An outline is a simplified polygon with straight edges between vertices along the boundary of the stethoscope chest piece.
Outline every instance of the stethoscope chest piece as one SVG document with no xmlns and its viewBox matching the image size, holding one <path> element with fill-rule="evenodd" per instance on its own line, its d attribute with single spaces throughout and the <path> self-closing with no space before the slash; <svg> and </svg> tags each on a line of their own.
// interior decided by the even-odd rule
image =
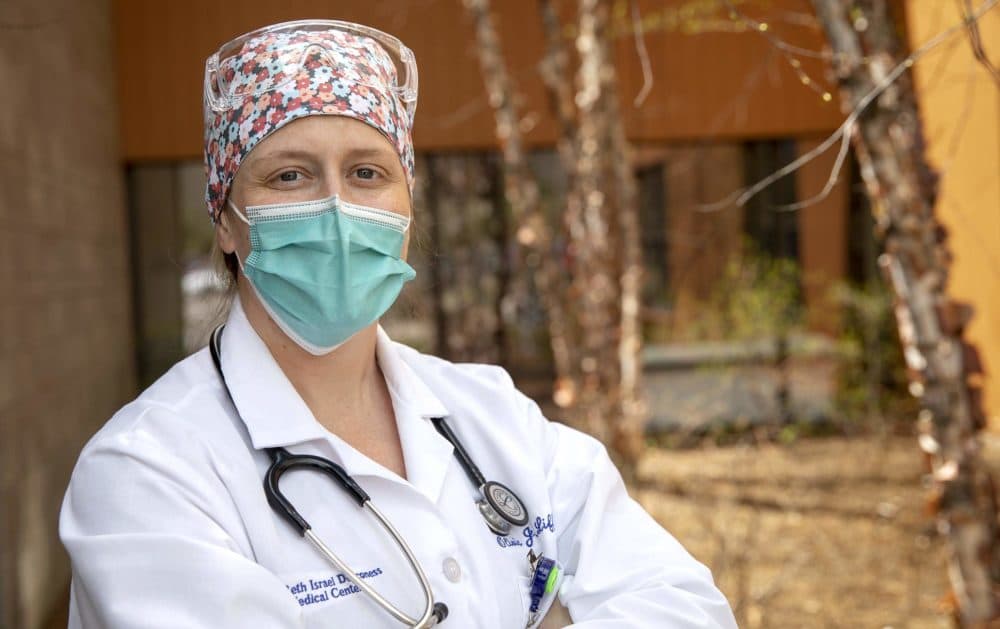
<svg viewBox="0 0 1000 629">
<path fill-rule="evenodd" d="M 524 526 L 528 521 L 528 512 L 524 505 L 512 490 L 499 482 L 487 481 L 480 487 L 484 499 L 478 502 L 479 509 L 490 529 L 498 535 L 508 535 L 511 526 Z"/>
<path fill-rule="evenodd" d="M 507 536 L 512 526 L 524 526 L 528 521 L 528 511 L 513 490 L 498 482 L 486 480 L 482 473 L 465 450 L 457 436 L 445 422 L 443 417 L 435 417 L 430 419 L 437 430 L 454 448 L 455 456 L 471 481 L 479 490 L 482 497 L 475 502 L 489 529 L 497 535 Z"/>
</svg>

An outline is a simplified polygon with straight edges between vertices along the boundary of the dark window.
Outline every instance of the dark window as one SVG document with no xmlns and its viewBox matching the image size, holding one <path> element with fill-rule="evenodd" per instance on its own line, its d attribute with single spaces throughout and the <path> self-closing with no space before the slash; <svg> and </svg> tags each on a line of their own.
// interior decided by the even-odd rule
<svg viewBox="0 0 1000 629">
<path fill-rule="evenodd" d="M 637 170 L 638 195 L 640 226 L 644 271 L 644 282 L 643 291 L 644 303 L 652 305 L 661 305 L 666 301 L 668 293 L 669 263 L 669 255 L 667 237 L 667 210 L 664 168 L 663 164 L 657 164 Z"/>
<path fill-rule="evenodd" d="M 850 188 L 847 239 L 847 268 L 849 280 L 858 285 L 864 285 L 874 279 L 878 280 L 877 260 L 879 247 L 874 234 L 874 222 L 871 212 L 871 208 L 856 159 L 850 159 Z"/>
<path fill-rule="evenodd" d="M 776 258 L 798 259 L 798 211 L 783 211 L 782 207 L 796 202 L 797 197 L 794 173 L 778 180 L 749 200 L 745 207 L 744 218 L 744 230 L 747 236 L 755 245 L 758 251 Z M 796 142 L 790 139 L 748 141 L 744 146 L 744 157 L 745 185 L 751 186 L 779 170 L 796 158 Z"/>
</svg>

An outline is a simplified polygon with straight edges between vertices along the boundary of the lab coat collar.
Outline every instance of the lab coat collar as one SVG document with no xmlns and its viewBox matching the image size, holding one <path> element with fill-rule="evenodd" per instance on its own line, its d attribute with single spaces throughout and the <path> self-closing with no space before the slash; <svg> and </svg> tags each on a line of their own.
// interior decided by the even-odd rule
<svg viewBox="0 0 1000 629">
<path fill-rule="evenodd" d="M 315 419 L 310 410 L 274 359 L 266 346 L 249 322 L 237 295 L 233 301 L 223 335 L 220 359 L 225 373 L 225 378 L 235 405 L 247 429 L 254 449 L 285 446 L 325 437 L 328 433 Z"/>
<path fill-rule="evenodd" d="M 235 297 L 223 336 L 221 359 L 233 400 L 248 431 L 254 449 L 289 446 L 314 440 L 326 440 L 334 452 L 332 458 L 353 475 L 372 475 L 402 482 L 398 476 L 361 453 L 317 422 L 311 411 L 287 378 L 247 319 L 239 299 Z M 447 408 L 400 355 L 399 349 L 380 325 L 377 331 L 376 356 L 391 396 L 404 458 L 408 481 L 432 502 L 437 502 L 452 455 L 452 445 L 439 435 L 431 423 L 429 418 L 449 416 Z"/>
<path fill-rule="evenodd" d="M 408 481 L 432 503 L 437 503 L 449 466 L 452 462 L 453 446 L 438 433 L 429 419 L 450 416 L 448 410 L 415 371 L 401 356 L 397 345 L 380 326 L 377 332 L 376 356 L 391 395 L 402 447 Z"/>
</svg>

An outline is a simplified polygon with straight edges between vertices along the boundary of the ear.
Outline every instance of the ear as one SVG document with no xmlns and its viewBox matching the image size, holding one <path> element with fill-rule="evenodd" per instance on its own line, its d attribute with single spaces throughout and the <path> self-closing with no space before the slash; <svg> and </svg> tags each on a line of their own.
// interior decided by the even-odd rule
<svg viewBox="0 0 1000 629">
<path fill-rule="evenodd" d="M 220 249 L 227 254 L 231 254 L 235 252 L 239 241 L 239 234 L 233 229 L 232 218 L 226 205 L 220 213 L 215 225 L 216 239 Z"/>
</svg>

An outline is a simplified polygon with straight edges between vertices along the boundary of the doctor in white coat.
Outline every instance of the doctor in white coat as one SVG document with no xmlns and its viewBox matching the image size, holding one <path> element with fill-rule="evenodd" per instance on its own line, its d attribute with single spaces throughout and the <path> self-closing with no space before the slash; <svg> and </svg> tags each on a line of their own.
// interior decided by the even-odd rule
<svg viewBox="0 0 1000 629">
<path fill-rule="evenodd" d="M 417 85 L 413 54 L 395 38 L 365 26 L 331 21 L 306 21 L 269 26 L 226 43 L 205 65 L 207 203 L 236 291 L 228 321 L 209 347 L 182 361 L 113 417 L 82 451 L 65 498 L 59 532 L 74 565 L 69 627 L 164 628 L 443 627 L 513 629 L 539 625 L 556 598 L 568 609 L 574 627 L 735 628 L 734 616 L 707 569 L 693 558 L 630 497 L 600 442 L 545 418 L 497 366 L 448 363 L 392 341 L 376 323 L 414 272 L 406 263 L 413 179 L 412 125 Z"/>
</svg>

